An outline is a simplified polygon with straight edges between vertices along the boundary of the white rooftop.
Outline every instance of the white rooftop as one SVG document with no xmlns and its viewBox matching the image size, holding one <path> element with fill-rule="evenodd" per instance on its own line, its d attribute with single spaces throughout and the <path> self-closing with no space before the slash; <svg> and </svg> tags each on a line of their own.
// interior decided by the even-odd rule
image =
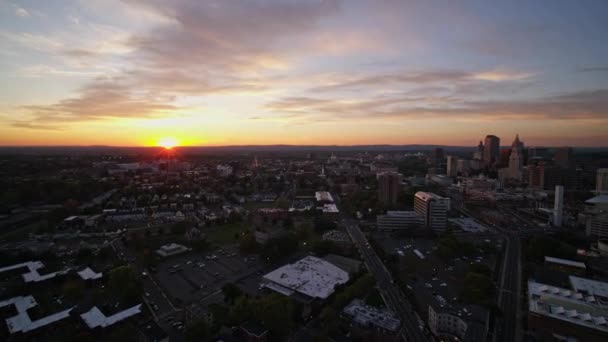
<svg viewBox="0 0 608 342">
<path fill-rule="evenodd" d="M 78 272 L 78 275 L 84 280 L 92 280 L 101 278 L 103 275 L 102 273 L 98 273 L 94 272 L 91 268 L 88 267 L 83 270 Z"/>
<path fill-rule="evenodd" d="M 608 196 L 607 194 L 603 194 L 592 198 L 584 202 L 590 204 L 594 204 L 598 203 L 600 204 L 604 204 L 608 203 Z"/>
<path fill-rule="evenodd" d="M 317 191 L 315 194 L 316 201 L 323 201 L 334 202 L 333 198 L 329 192 L 325 191 Z"/>
<path fill-rule="evenodd" d="M 528 281 L 529 312 L 550 317 L 554 319 L 560 320 L 598 330 L 608 333 L 608 327 L 606 319 L 608 316 L 608 310 L 597 302 L 594 296 L 589 296 L 567 289 L 550 286 L 532 281 Z"/>
<path fill-rule="evenodd" d="M 263 276 L 266 281 L 276 284 L 283 288 L 306 295 L 310 297 L 324 299 L 330 296 L 334 291 L 335 285 L 346 283 L 349 279 L 348 273 L 334 265 L 322 259 L 312 256 L 308 256 L 295 263 L 286 265 L 275 270 Z M 272 289 L 271 286 L 266 286 Z"/>
<path fill-rule="evenodd" d="M 27 312 L 27 310 L 38 305 L 34 297 L 30 296 L 20 297 L 16 297 L 0 302 L 0 307 L 11 305 L 14 305 L 18 314 L 5 320 L 9 331 L 11 334 L 19 332 L 28 332 L 69 317 L 72 308 L 58 312 L 42 318 L 38 320 L 32 321 Z"/>
<path fill-rule="evenodd" d="M 553 263 L 560 264 L 567 266 L 576 267 L 586 269 L 586 265 L 584 263 L 570 260 L 557 258 L 545 256 L 545 262 L 549 262 Z"/>
<path fill-rule="evenodd" d="M 38 270 L 45 267 L 43 263 L 39 261 L 30 261 L 22 263 L 13 265 L 0 268 L 0 273 L 24 267 L 28 267 L 28 272 L 21 274 L 25 282 L 38 282 L 53 278 L 58 275 L 63 275 L 69 272 L 69 269 L 61 271 L 54 272 L 42 275 L 38 272 Z"/>
<path fill-rule="evenodd" d="M 583 292 L 587 294 L 601 297 L 608 298 L 608 283 L 574 276 L 569 276 L 570 282 L 573 289 L 578 292 Z"/>
<path fill-rule="evenodd" d="M 138 314 L 141 313 L 141 304 L 137 305 L 122 311 L 110 316 L 106 316 L 96 307 L 94 307 L 90 310 L 80 315 L 83 320 L 84 320 L 88 327 L 92 329 L 97 327 L 101 327 L 105 328 L 125 319 Z"/>
</svg>

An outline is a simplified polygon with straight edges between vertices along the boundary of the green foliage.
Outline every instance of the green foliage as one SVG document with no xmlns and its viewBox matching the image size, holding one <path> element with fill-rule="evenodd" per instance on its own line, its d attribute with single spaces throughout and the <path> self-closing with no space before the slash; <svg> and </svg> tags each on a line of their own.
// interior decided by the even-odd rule
<svg viewBox="0 0 608 342">
<path fill-rule="evenodd" d="M 375 279 L 369 273 L 364 274 L 351 284 L 343 288 L 338 287 L 333 299 L 330 305 L 337 311 L 339 311 L 348 304 L 355 298 L 361 298 L 365 295 L 374 287 L 375 283 Z"/>
<path fill-rule="evenodd" d="M 185 340 L 188 342 L 198 342 L 207 340 L 210 336 L 210 330 L 207 322 L 204 318 L 199 318 L 189 323 L 185 331 Z"/>
<path fill-rule="evenodd" d="M 231 304 L 234 303 L 235 300 L 243 295 L 243 291 L 236 285 L 232 283 L 226 283 L 222 288 L 222 292 L 224 296 L 224 301 Z"/>
<path fill-rule="evenodd" d="M 209 304 L 209 311 L 213 318 L 213 327 L 218 328 L 229 323 L 230 319 L 230 308 L 225 305 L 215 303 Z"/>
<path fill-rule="evenodd" d="M 467 241 L 463 241 L 458 239 L 450 232 L 445 232 L 439 239 L 437 249 L 435 253 L 440 257 L 444 259 L 451 259 L 457 257 L 466 256 L 470 256 L 474 254 L 477 249 L 475 245 Z"/>
<path fill-rule="evenodd" d="M 189 223 L 185 221 L 181 221 L 183 222 L 177 222 L 171 226 L 171 233 L 177 235 L 181 235 L 185 234 L 186 231 L 189 226 Z"/>
<path fill-rule="evenodd" d="M 331 241 L 318 239 L 313 242 L 312 247 L 313 252 L 318 256 L 323 256 L 336 251 L 337 247 L 335 243 Z"/>
<path fill-rule="evenodd" d="M 326 217 L 322 216 L 319 216 L 315 218 L 314 223 L 314 228 L 316 232 L 322 233 L 331 230 L 336 229 L 337 227 L 336 223 Z"/>
<path fill-rule="evenodd" d="M 135 270 L 130 266 L 120 266 L 109 271 L 109 278 L 108 282 L 109 290 L 125 304 L 133 304 L 139 301 L 143 291 L 143 287 L 141 279 Z"/>
<path fill-rule="evenodd" d="M 82 297 L 84 290 L 84 285 L 82 281 L 78 280 L 73 280 L 71 279 L 64 282 L 62 286 L 62 292 L 64 296 L 70 300 L 74 301 L 78 301 Z"/>
<path fill-rule="evenodd" d="M 484 275 L 488 277 L 492 277 L 492 272 L 490 268 L 487 265 L 479 263 L 472 263 L 469 268 L 469 272 L 473 272 L 475 273 Z"/>
<path fill-rule="evenodd" d="M 239 249 L 242 253 L 246 253 L 247 254 L 253 253 L 257 250 L 258 246 L 253 233 L 249 232 L 241 236 L 239 243 Z"/>
<path fill-rule="evenodd" d="M 272 294 L 259 298 L 251 298 L 244 296 L 237 297 L 233 304 L 228 308 L 221 305 L 210 306 L 210 310 L 214 317 L 215 325 L 225 324 L 232 325 L 238 325 L 249 320 L 255 320 L 269 330 L 274 339 L 281 340 L 295 327 L 294 312 L 295 314 L 295 306 L 289 298 L 276 294 Z"/>
<path fill-rule="evenodd" d="M 319 318 L 325 334 L 326 335 L 330 334 L 338 330 L 339 322 L 339 316 L 336 310 L 329 306 L 325 306 L 321 311 L 319 315 Z"/>
<path fill-rule="evenodd" d="M 366 298 L 365 301 L 366 304 L 372 306 L 377 307 L 381 307 L 385 305 L 384 301 L 381 296 L 378 290 L 379 289 L 373 289 Z"/>
<path fill-rule="evenodd" d="M 286 234 L 286 235 L 271 239 L 264 245 L 261 252 L 261 256 L 266 260 L 272 262 L 278 261 L 290 255 L 296 251 L 298 247 L 298 241 L 293 234 Z"/>
<path fill-rule="evenodd" d="M 490 306 L 493 302 L 496 291 L 496 286 L 489 275 L 473 272 L 468 272 L 465 276 L 463 287 L 460 294 L 460 300 L 466 303 Z"/>
<path fill-rule="evenodd" d="M 544 236 L 534 237 L 529 240 L 526 245 L 526 256 L 537 261 L 543 261 L 545 256 L 548 256 L 570 259 L 576 257 L 576 249 L 575 247 L 564 242 L 551 237 Z"/>
</svg>

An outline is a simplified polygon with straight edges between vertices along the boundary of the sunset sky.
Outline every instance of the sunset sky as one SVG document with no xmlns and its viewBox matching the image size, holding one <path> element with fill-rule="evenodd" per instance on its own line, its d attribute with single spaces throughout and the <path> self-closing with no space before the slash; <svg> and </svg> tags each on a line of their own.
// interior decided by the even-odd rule
<svg viewBox="0 0 608 342">
<path fill-rule="evenodd" d="M 608 146 L 608 1 L 430 1 L 284 0 L 280 1 L 132 0 L 38 0 L 30 1 L 0 0 L 0 145 L 156 145 L 168 139 L 184 145 L 299 144 L 420 144 L 475 145 L 487 134 L 499 135 L 507 145 L 517 133 L 529 145 Z"/>
</svg>

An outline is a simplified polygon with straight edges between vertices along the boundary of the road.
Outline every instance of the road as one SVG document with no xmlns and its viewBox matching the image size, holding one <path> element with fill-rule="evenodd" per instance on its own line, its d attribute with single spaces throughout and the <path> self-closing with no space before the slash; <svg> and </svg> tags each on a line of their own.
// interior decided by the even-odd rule
<svg viewBox="0 0 608 342">
<path fill-rule="evenodd" d="M 543 233 L 543 230 L 528 222 L 511 209 L 503 209 L 499 210 L 502 215 L 511 218 L 511 227 L 506 227 L 499 225 L 495 225 L 485 221 L 485 218 L 480 216 L 476 217 L 470 212 L 462 208 L 462 212 L 480 221 L 485 223 L 505 239 L 505 250 L 502 262 L 498 293 L 498 305 L 502 312 L 501 316 L 496 318 L 493 337 L 493 342 L 509 342 L 522 340 L 520 306 L 521 291 L 520 287 L 521 283 L 521 242 L 520 237 L 525 235 Z"/>
<path fill-rule="evenodd" d="M 401 335 L 404 340 L 413 342 L 428 341 L 428 339 L 423 333 L 419 326 L 418 321 L 412 308 L 399 288 L 394 283 L 391 275 L 383 263 L 369 244 L 368 240 L 359 228 L 356 221 L 344 219 L 343 222 L 349 235 L 356 245 L 368 269 L 376 279 L 377 286 L 388 307 L 396 313 L 401 320 L 402 324 Z"/>
<path fill-rule="evenodd" d="M 505 253 L 503 261 L 503 267 L 501 271 L 501 286 L 499 290 L 498 303 L 502 311 L 502 315 L 496 322 L 494 341 L 521 341 L 521 334 L 519 318 L 520 291 L 519 287 L 520 283 L 521 265 L 520 261 L 521 245 L 519 237 L 515 234 L 507 234 Z"/>
</svg>

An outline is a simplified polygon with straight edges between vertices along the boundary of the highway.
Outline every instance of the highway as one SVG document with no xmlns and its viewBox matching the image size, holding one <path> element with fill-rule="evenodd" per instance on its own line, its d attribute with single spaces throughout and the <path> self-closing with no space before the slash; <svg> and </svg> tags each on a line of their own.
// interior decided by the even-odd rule
<svg viewBox="0 0 608 342">
<path fill-rule="evenodd" d="M 521 245 L 519 237 L 515 234 L 508 234 L 506 238 L 506 244 L 505 253 L 501 275 L 501 286 L 499 289 L 498 304 L 502 311 L 502 316 L 497 320 L 494 341 L 521 341 L 521 336 L 519 326 L 519 300 L 520 271 L 521 265 L 520 261 Z"/>
<path fill-rule="evenodd" d="M 475 217 L 471 212 L 461 209 L 461 211 L 469 216 L 474 217 L 479 221 L 486 223 L 505 239 L 505 250 L 502 262 L 498 287 L 498 305 L 502 312 L 502 316 L 497 316 L 494 327 L 493 342 L 509 342 L 522 340 L 520 307 L 521 261 L 521 242 L 520 237 L 529 234 L 545 233 L 544 232 L 520 217 L 513 210 L 505 209 L 500 210 L 501 214 L 512 219 L 510 228 L 498 225 L 493 225 L 482 217 Z"/>
<path fill-rule="evenodd" d="M 402 322 L 401 336 L 406 341 L 416 342 L 428 340 L 419 326 L 418 321 L 412 308 L 399 288 L 394 283 L 391 275 L 383 263 L 369 244 L 368 240 L 359 228 L 356 221 L 344 219 L 343 222 L 349 235 L 356 245 L 368 269 L 376 279 L 377 286 L 388 307 L 396 313 Z"/>
</svg>

